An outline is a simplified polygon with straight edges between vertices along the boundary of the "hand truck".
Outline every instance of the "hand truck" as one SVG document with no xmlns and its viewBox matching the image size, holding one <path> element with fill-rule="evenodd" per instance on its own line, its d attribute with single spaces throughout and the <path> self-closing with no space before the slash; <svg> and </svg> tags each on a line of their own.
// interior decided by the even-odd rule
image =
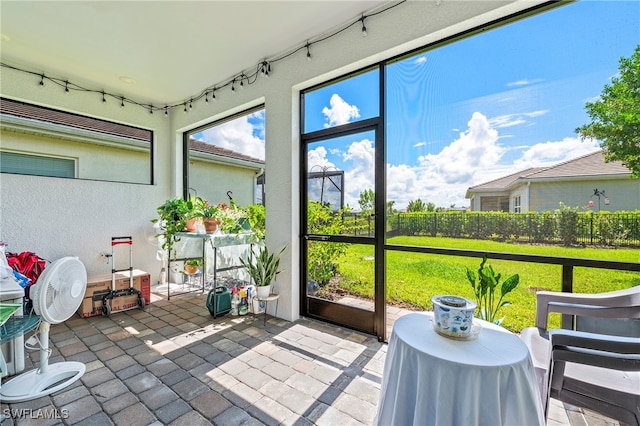
<svg viewBox="0 0 640 426">
<path fill-rule="evenodd" d="M 111 237 L 111 248 L 112 274 L 112 288 L 102 298 L 102 314 L 105 316 L 109 316 L 112 312 L 112 306 L 108 301 L 112 300 L 116 297 L 132 295 L 137 295 L 138 299 L 138 306 L 134 306 L 127 308 L 118 310 L 113 312 L 119 312 L 137 308 L 144 309 L 146 302 L 139 290 L 135 289 L 133 282 L 133 276 L 132 239 L 131 235 L 124 237 Z M 116 269 L 114 250 L 115 246 L 125 244 L 129 246 L 129 267 L 124 269 Z M 129 271 L 129 288 L 116 290 L 116 273 Z"/>
</svg>

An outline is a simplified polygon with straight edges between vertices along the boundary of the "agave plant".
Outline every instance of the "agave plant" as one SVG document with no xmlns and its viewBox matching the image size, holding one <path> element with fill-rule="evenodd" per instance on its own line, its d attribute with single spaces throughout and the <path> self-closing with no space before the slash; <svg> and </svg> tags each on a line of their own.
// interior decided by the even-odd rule
<svg viewBox="0 0 640 426">
<path fill-rule="evenodd" d="M 500 324 L 504 318 L 496 319 L 497 314 L 501 307 L 506 306 L 511 304 L 511 302 L 504 300 L 504 296 L 516 288 L 519 283 L 519 275 L 517 274 L 511 276 L 504 281 L 500 287 L 500 296 L 497 302 L 495 301 L 496 295 L 496 288 L 500 285 L 500 281 L 502 276 L 500 273 L 496 274 L 491 265 L 485 266 L 488 257 L 484 256 L 476 275 L 476 273 L 468 268 L 466 270 L 467 277 L 473 288 L 477 306 L 477 317 L 493 323 Z"/>
<path fill-rule="evenodd" d="M 261 245 L 258 253 L 252 256 L 254 259 L 243 257 L 240 258 L 240 262 L 247 270 L 257 287 L 270 285 L 272 280 L 282 271 L 278 270 L 280 259 L 280 257 L 286 248 L 286 246 L 276 253 L 270 253 L 266 245 Z"/>
</svg>

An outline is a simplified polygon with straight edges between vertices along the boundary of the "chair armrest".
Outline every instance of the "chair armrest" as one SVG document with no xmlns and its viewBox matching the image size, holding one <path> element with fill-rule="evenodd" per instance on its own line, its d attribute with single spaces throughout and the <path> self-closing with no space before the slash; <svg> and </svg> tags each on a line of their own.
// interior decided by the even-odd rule
<svg viewBox="0 0 640 426">
<path fill-rule="evenodd" d="M 569 293 L 563 292 L 540 291 L 536 293 L 536 326 L 541 330 L 547 330 L 548 316 L 550 312 L 556 312 L 564 314 L 608 318 L 640 318 L 640 310 L 638 306 L 637 295 L 640 285 L 631 289 L 606 293 L 592 294 Z"/>
<path fill-rule="evenodd" d="M 640 339 L 631 337 L 609 335 L 562 329 L 554 329 L 549 332 L 551 345 L 570 346 L 624 354 L 635 354 L 640 360 Z"/>
<path fill-rule="evenodd" d="M 560 361 L 572 362 L 606 368 L 610 368 L 625 371 L 640 371 L 640 339 L 636 338 L 591 333 L 559 329 L 549 332 L 553 362 Z"/>
</svg>

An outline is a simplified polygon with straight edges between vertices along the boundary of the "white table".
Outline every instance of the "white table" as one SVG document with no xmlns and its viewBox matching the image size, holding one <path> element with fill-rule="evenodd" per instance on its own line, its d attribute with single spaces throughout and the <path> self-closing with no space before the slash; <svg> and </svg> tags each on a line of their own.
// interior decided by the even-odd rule
<svg viewBox="0 0 640 426">
<path fill-rule="evenodd" d="M 545 425 L 545 420 L 534 368 L 526 345 L 515 335 L 502 328 L 481 320 L 482 328 L 476 340 L 466 341 L 452 339 L 437 334 L 433 328 L 431 312 L 409 314 L 396 320 L 389 342 L 376 420 L 377 425 L 466 425 Z"/>
</svg>

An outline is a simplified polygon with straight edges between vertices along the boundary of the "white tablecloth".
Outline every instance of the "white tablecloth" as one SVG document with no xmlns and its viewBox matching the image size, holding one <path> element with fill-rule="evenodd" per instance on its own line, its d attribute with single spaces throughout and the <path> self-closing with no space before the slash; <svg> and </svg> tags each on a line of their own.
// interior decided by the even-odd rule
<svg viewBox="0 0 640 426">
<path fill-rule="evenodd" d="M 385 426 L 390 425 L 492 425 L 544 425 L 545 421 L 534 369 L 527 347 L 517 336 L 498 326 L 482 321 L 482 329 L 476 340 L 468 341 L 455 340 L 437 334 L 433 329 L 432 313 L 413 313 L 400 318 L 395 322 L 389 344 L 385 363 L 376 424 Z"/>
</svg>

